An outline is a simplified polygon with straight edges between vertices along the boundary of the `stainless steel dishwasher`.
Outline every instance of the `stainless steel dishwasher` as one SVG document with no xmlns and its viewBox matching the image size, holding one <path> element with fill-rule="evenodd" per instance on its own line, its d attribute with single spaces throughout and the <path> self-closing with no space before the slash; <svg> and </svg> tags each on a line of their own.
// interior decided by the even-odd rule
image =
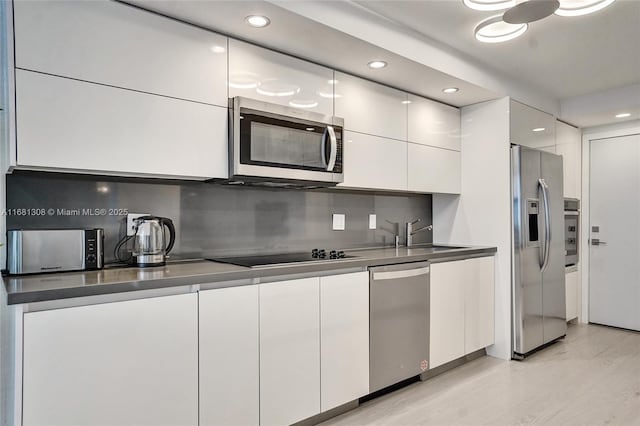
<svg viewBox="0 0 640 426">
<path fill-rule="evenodd" d="M 428 368 L 429 344 L 429 324 L 430 266 L 429 262 L 416 262 L 370 268 L 370 393 L 384 388 L 420 374 Z"/>
</svg>

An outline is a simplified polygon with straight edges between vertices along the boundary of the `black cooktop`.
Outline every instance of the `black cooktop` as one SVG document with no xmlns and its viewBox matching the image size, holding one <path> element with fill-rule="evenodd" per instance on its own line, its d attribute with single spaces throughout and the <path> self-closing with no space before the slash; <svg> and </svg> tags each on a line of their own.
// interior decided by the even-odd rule
<svg viewBox="0 0 640 426">
<path fill-rule="evenodd" d="M 358 256 L 348 255 L 342 251 L 332 250 L 328 252 L 323 249 L 315 249 L 311 252 L 300 252 L 279 254 L 244 256 L 206 259 L 213 261 L 232 264 L 247 267 L 251 267 L 275 265 L 289 263 L 306 262 L 329 261 L 347 258 L 353 258 Z"/>
</svg>

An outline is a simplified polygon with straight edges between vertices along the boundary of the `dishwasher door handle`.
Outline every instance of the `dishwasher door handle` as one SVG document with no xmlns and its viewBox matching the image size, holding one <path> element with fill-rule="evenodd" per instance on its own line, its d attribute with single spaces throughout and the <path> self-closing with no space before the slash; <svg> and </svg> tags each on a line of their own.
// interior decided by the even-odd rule
<svg viewBox="0 0 640 426">
<path fill-rule="evenodd" d="M 429 274 L 430 270 L 429 266 L 425 267 L 406 270 L 395 271 L 373 272 L 373 280 L 375 281 L 407 278 Z"/>
</svg>

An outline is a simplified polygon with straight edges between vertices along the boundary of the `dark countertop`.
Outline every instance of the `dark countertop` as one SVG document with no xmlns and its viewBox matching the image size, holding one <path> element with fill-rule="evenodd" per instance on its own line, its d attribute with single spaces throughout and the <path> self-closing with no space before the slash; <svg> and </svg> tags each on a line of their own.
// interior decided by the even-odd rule
<svg viewBox="0 0 640 426">
<path fill-rule="evenodd" d="M 428 246 L 402 247 L 398 248 L 390 247 L 355 250 L 348 250 L 347 254 L 358 257 L 327 261 L 293 263 L 251 268 L 204 260 L 185 261 L 167 264 L 166 266 L 145 268 L 125 267 L 117 267 L 94 271 L 90 271 L 3 277 L 7 292 L 8 304 L 18 304 L 137 291 L 198 284 L 221 283 L 220 287 L 236 286 L 240 280 L 322 272 L 352 268 L 364 268 L 375 266 L 422 261 L 454 260 L 485 255 L 493 255 L 498 250 L 494 247 L 456 247 L 439 245 L 435 247 Z"/>
</svg>

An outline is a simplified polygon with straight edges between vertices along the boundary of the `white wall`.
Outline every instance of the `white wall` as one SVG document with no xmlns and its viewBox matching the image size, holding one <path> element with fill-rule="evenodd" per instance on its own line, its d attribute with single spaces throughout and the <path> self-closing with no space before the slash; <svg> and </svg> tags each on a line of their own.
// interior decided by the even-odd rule
<svg viewBox="0 0 640 426">
<path fill-rule="evenodd" d="M 490 355 L 504 359 L 510 359 L 511 355 L 511 211 L 510 166 L 509 117 L 509 98 L 503 98 L 498 100 L 486 102 L 462 108 L 461 112 L 462 176 L 461 196 L 433 195 L 433 205 L 434 243 L 491 246 L 496 246 L 498 250 L 495 260 L 495 275 L 496 279 L 495 296 L 495 344 L 487 350 Z"/>
<path fill-rule="evenodd" d="M 590 249 L 589 245 L 590 231 L 590 212 L 589 208 L 590 204 L 590 166 L 591 162 L 590 151 L 590 142 L 593 140 L 631 135 L 636 134 L 640 134 L 640 120 L 634 120 L 620 123 L 583 129 L 582 144 L 582 187 L 581 208 L 582 222 L 581 227 L 580 244 L 581 260 L 580 265 L 582 277 L 581 288 L 581 314 L 579 321 L 585 323 L 589 323 L 589 259 Z M 633 195 L 640 197 L 638 193 Z"/>
</svg>

